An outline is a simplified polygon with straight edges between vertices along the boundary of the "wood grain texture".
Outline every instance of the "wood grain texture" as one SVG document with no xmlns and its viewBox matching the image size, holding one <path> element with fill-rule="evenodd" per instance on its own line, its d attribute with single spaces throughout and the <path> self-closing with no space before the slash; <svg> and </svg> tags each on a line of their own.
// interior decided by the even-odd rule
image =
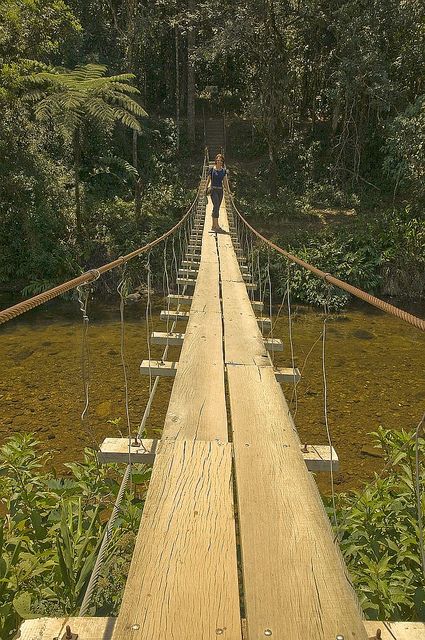
<svg viewBox="0 0 425 640">
<path fill-rule="evenodd" d="M 228 640 L 241 639 L 231 472 L 231 445 L 227 443 L 220 445 L 214 442 L 162 442 L 158 449 L 120 612 L 113 635 L 113 640 L 200 640 L 216 640 L 217 634 Z"/>
<path fill-rule="evenodd" d="M 339 551 L 334 544 L 331 528 L 314 481 L 310 476 L 301 455 L 299 442 L 284 398 L 271 367 L 227 365 L 234 447 L 237 492 L 238 498 L 247 622 L 250 638 L 263 637 L 265 629 L 271 629 L 274 636 L 280 638 L 323 640 L 342 634 L 346 640 L 366 638 L 354 592 L 351 587 Z"/>
<path fill-rule="evenodd" d="M 72 617 L 68 618 L 41 618 L 24 621 L 16 638 L 20 640 L 50 640 L 54 637 L 62 638 L 66 625 L 70 624 L 72 630 L 79 635 L 79 640 L 111 640 L 116 618 L 92 618 L 88 617 L 82 618 Z M 374 638 L 378 627 L 381 631 L 381 640 L 425 640 L 425 624 L 412 622 L 396 622 L 364 621 L 364 625 L 369 638 Z M 247 634 L 246 619 L 242 618 L 242 640 L 249 640 Z"/>
<path fill-rule="evenodd" d="M 129 462 L 129 455 L 131 463 L 146 464 L 153 464 L 155 457 L 157 446 L 159 441 L 155 439 L 145 439 L 139 440 L 138 446 L 134 446 L 134 439 L 131 440 L 130 451 L 128 438 L 105 438 L 100 447 L 100 451 L 97 455 L 100 464 L 113 463 L 123 463 L 125 464 Z"/>
<path fill-rule="evenodd" d="M 200 266 L 193 297 L 175 379 L 166 416 L 163 435 L 163 439 L 195 439 L 228 441 L 228 433 L 224 381 L 224 366 L 222 342 L 222 325 L 219 283 L 219 266 L 216 239 L 210 232 L 206 223 L 204 232 Z M 208 214 L 212 211 L 210 204 Z"/>
<path fill-rule="evenodd" d="M 39 618 L 31 620 L 27 620 L 22 623 L 16 639 L 23 640 L 52 640 L 57 637 L 61 640 L 66 630 L 66 625 L 70 625 L 71 631 L 79 636 L 79 640 L 111 640 L 116 619 L 111 617 L 107 618 L 103 617 L 96 618 L 92 617 L 66 617 L 62 618 Z"/>
<path fill-rule="evenodd" d="M 229 236 L 223 236 L 218 240 L 223 296 L 224 338 L 234 451 L 245 606 L 248 636 L 250 640 L 262 638 L 271 630 L 272 637 L 284 640 L 329 640 L 341 633 L 346 640 L 365 640 L 367 635 L 363 626 L 357 601 L 338 548 L 334 544 L 332 531 L 315 483 L 308 471 L 302 456 L 299 439 L 282 392 L 265 349 L 260 331 L 246 291 L 238 278 L 239 269 Z"/>
<path fill-rule="evenodd" d="M 386 628 L 390 631 L 397 640 L 425 640 L 425 623 L 417 622 L 386 622 L 385 624 Z"/>
</svg>

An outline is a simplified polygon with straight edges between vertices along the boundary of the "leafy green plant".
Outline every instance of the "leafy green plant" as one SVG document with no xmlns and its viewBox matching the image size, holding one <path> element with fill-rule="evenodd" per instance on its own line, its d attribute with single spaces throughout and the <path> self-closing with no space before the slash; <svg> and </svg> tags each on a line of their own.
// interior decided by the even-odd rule
<svg viewBox="0 0 425 640">
<path fill-rule="evenodd" d="M 419 545 L 419 536 L 415 484 L 415 463 L 414 440 L 411 433 L 392 431 L 381 428 L 373 435 L 378 446 L 383 448 L 387 470 L 382 477 L 378 476 L 361 491 L 337 495 L 338 532 L 341 548 L 362 606 L 367 617 L 371 619 L 396 620 L 425 620 L 425 593 Z M 420 483 L 422 495 L 422 510 L 425 511 L 425 475 L 423 465 L 420 474 Z M 422 459 L 425 453 L 425 439 L 420 437 L 420 452 Z"/>
<path fill-rule="evenodd" d="M 103 535 L 104 525 L 118 490 L 115 468 L 98 466 L 93 451 L 86 450 L 84 462 L 68 464 L 69 476 L 58 478 L 52 471 L 45 471 L 49 461 L 49 454 L 39 454 L 37 441 L 30 435 L 18 435 L 9 439 L 0 449 L 0 500 L 5 516 L 0 519 L 0 637 L 6 640 L 16 629 L 21 619 L 43 615 L 77 615 L 91 573 Z M 140 519 L 144 492 L 151 470 L 142 466 L 135 478 L 143 487 L 140 498 L 132 491 L 126 495 L 122 513 L 114 530 L 109 551 L 112 556 L 123 537 L 133 541 Z M 107 557 L 105 572 L 109 575 L 131 559 L 132 547 L 128 544 L 121 565 Z M 116 607 L 122 594 L 116 587 L 114 599 L 107 611 L 108 602 L 98 598 L 107 615 Z M 116 581 L 124 586 L 121 572 Z"/>
</svg>

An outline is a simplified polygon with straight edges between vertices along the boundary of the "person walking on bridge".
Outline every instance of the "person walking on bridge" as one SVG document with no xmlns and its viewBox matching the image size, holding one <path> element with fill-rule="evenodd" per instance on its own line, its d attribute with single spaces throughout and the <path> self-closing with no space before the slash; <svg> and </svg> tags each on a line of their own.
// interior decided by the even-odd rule
<svg viewBox="0 0 425 640">
<path fill-rule="evenodd" d="M 215 161 L 215 165 L 209 169 L 209 174 L 207 179 L 206 188 L 207 194 L 209 185 L 211 182 L 211 189 L 210 194 L 213 205 L 212 218 L 212 231 L 217 232 L 223 231 L 218 222 L 220 206 L 223 198 L 223 181 L 228 172 L 224 164 L 224 156 L 221 154 L 217 154 Z"/>
</svg>

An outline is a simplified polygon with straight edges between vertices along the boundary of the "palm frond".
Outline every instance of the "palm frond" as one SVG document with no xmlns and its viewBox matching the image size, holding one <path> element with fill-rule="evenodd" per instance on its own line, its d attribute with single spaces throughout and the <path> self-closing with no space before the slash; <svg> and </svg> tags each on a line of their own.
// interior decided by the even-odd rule
<svg viewBox="0 0 425 640">
<path fill-rule="evenodd" d="M 139 177 L 139 173 L 134 166 L 124 159 L 117 156 L 106 156 L 98 159 L 104 164 L 110 166 L 115 166 L 120 168 L 129 174 L 137 178 Z"/>
<path fill-rule="evenodd" d="M 119 107 L 114 107 L 115 118 L 123 123 L 124 125 L 137 131 L 141 131 L 141 127 L 139 122 L 137 118 L 132 114 L 126 110 Z"/>
</svg>

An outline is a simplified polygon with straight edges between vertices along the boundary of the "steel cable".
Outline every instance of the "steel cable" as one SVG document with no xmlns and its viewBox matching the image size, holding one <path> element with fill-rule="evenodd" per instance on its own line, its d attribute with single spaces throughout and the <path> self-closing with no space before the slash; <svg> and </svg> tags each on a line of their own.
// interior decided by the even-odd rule
<svg viewBox="0 0 425 640">
<path fill-rule="evenodd" d="M 408 323 L 418 329 L 425 332 L 425 320 L 409 313 L 368 293 L 317 268 L 283 249 L 266 238 L 250 225 L 237 208 L 235 204 L 232 196 L 229 191 L 231 201 L 234 209 L 241 220 L 251 231 L 255 235 L 263 242 L 285 257 L 311 272 L 318 277 L 331 284 L 343 290 L 375 307 Z"/>
</svg>

